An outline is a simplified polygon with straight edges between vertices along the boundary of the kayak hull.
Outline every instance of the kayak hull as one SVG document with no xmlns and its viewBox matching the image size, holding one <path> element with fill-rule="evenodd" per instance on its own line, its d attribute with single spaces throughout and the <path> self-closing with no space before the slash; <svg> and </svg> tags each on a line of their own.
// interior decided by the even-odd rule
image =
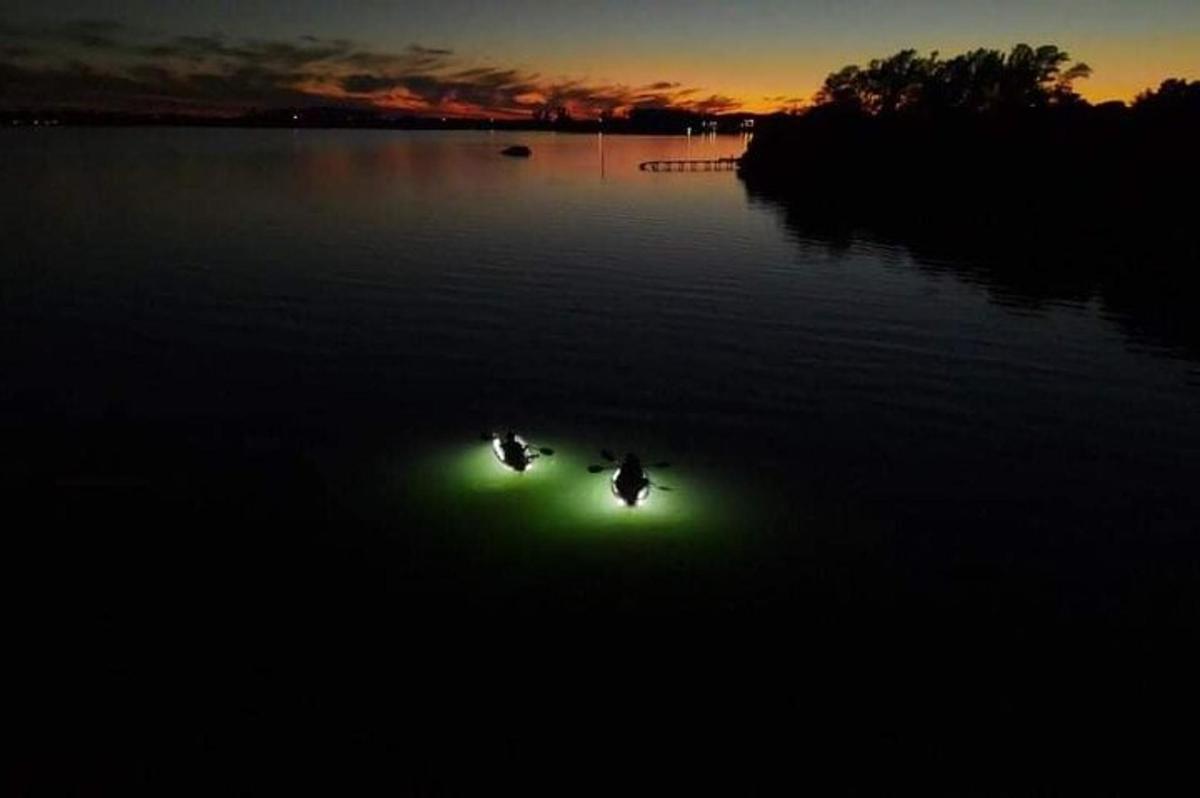
<svg viewBox="0 0 1200 798">
<path fill-rule="evenodd" d="M 610 485 L 614 497 L 621 503 L 630 507 L 635 507 L 645 503 L 649 497 L 650 491 L 650 484 L 648 479 L 627 478 L 623 477 L 624 469 L 618 468 L 612 478 Z"/>
<path fill-rule="evenodd" d="M 498 462 L 505 468 L 519 473 L 523 473 L 531 468 L 534 459 L 527 454 L 530 448 L 527 442 L 517 434 L 513 439 L 521 446 L 522 457 L 518 458 L 507 457 L 502 441 L 499 436 L 494 436 L 492 440 L 492 451 Z"/>
</svg>

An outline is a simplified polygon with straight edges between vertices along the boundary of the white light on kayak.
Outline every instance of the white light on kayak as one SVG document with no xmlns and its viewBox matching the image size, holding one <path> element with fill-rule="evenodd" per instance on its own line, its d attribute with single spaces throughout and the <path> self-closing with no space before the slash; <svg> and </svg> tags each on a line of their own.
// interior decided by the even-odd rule
<svg viewBox="0 0 1200 798">
<path fill-rule="evenodd" d="M 514 468 L 505 461 L 503 446 L 500 436 L 497 435 L 492 437 L 492 450 L 498 462 L 506 469 L 518 473 L 524 473 Z M 514 439 L 522 448 L 522 450 L 528 452 L 529 447 L 526 441 L 519 435 L 515 435 Z M 524 471 L 528 471 L 532 469 L 535 461 L 534 457 L 527 457 Z"/>
</svg>

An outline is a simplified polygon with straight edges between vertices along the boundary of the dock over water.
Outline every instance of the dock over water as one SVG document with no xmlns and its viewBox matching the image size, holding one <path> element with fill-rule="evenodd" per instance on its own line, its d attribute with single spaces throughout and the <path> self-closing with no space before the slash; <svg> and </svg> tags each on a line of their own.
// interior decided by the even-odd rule
<svg viewBox="0 0 1200 798">
<path fill-rule="evenodd" d="M 730 157 L 724 157 L 715 159 L 673 159 L 645 161 L 639 164 L 639 169 L 643 171 L 733 171 L 740 162 L 740 158 Z"/>
</svg>

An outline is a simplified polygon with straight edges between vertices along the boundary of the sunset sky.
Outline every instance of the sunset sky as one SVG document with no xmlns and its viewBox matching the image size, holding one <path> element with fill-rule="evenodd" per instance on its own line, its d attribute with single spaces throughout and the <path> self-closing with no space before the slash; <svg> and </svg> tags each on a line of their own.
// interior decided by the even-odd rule
<svg viewBox="0 0 1200 798">
<path fill-rule="evenodd" d="M 827 72 L 907 47 L 949 55 L 976 47 L 1007 48 L 1018 42 L 1057 44 L 1095 69 L 1094 77 L 1077 87 L 1091 100 L 1126 99 L 1170 76 L 1200 79 L 1200 1 L 1188 0 L 765 0 L 735 3 L 706 0 L 587 0 L 482 2 L 469 0 L 344 0 L 335 3 L 310 0 L 25 0 L 0 0 L 0 107 L 63 105 L 105 108 L 239 112 L 247 108 L 338 103 L 457 115 L 523 116 L 542 103 L 564 104 L 577 113 L 667 104 L 713 111 L 769 111 L 810 98 Z"/>
</svg>

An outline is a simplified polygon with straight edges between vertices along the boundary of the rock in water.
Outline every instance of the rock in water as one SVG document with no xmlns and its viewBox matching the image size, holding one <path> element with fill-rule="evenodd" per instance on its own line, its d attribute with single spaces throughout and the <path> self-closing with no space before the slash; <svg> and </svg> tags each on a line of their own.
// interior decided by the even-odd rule
<svg viewBox="0 0 1200 798">
<path fill-rule="evenodd" d="M 512 157 L 530 157 L 532 153 L 531 149 L 529 147 L 521 145 L 514 145 L 502 150 L 501 154 Z"/>
</svg>

